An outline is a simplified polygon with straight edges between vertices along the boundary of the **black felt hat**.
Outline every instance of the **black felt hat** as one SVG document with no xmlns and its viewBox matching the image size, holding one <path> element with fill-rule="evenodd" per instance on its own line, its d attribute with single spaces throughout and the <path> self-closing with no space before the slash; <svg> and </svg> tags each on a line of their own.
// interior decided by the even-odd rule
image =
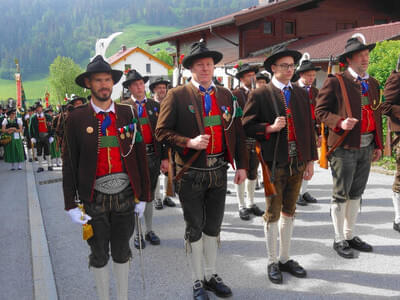
<svg viewBox="0 0 400 300">
<path fill-rule="evenodd" d="M 355 53 L 361 51 L 368 49 L 370 51 L 374 49 L 376 45 L 375 43 L 371 44 L 365 44 L 355 37 L 353 37 L 346 41 L 345 49 L 343 53 L 338 56 L 338 60 L 343 63 L 344 63 L 346 62 L 346 58 Z"/>
<path fill-rule="evenodd" d="M 135 81 L 142 80 L 143 80 L 145 84 L 149 79 L 149 77 L 148 76 L 144 76 L 144 77 L 138 72 L 134 69 L 133 69 L 129 71 L 126 76 L 126 80 L 122 83 L 123 87 L 128 88 L 131 83 Z"/>
<path fill-rule="evenodd" d="M 11 114 L 16 112 L 16 108 L 9 108 L 7 111 L 7 115 L 9 116 Z"/>
<path fill-rule="evenodd" d="M 209 57 L 213 58 L 214 64 L 216 64 L 222 60 L 223 54 L 217 51 L 214 51 L 210 50 L 206 47 L 206 43 L 202 40 L 200 40 L 200 41 L 193 44 L 191 46 L 190 54 L 184 57 L 182 63 L 183 67 L 187 69 L 190 69 L 193 63 L 196 59 Z"/>
<path fill-rule="evenodd" d="M 259 80 L 261 79 L 266 80 L 267 83 L 271 82 L 270 81 L 270 77 L 266 74 L 262 72 L 258 72 L 256 75 L 256 79 Z"/>
<path fill-rule="evenodd" d="M 107 63 L 101 55 L 97 55 L 87 66 L 86 72 L 83 73 L 77 76 L 75 80 L 76 84 L 84 88 L 89 88 L 85 85 L 85 81 L 84 79 L 89 77 L 91 74 L 98 73 L 111 73 L 114 84 L 115 84 L 119 81 L 123 74 L 123 72 L 118 70 L 113 70 L 108 62 Z"/>
<path fill-rule="evenodd" d="M 299 61 L 302 56 L 303 55 L 299 52 L 295 50 L 291 50 L 286 48 L 287 47 L 281 47 L 273 52 L 264 62 L 264 66 L 266 70 L 272 74 L 271 66 L 280 58 L 288 56 L 293 57 L 295 65 L 298 61 Z"/>
<path fill-rule="evenodd" d="M 165 84 L 168 88 L 168 86 L 170 83 L 169 81 L 164 79 L 161 77 L 160 77 L 155 80 L 155 81 L 151 83 L 149 87 L 151 92 L 153 93 L 153 89 L 159 84 Z"/>
<path fill-rule="evenodd" d="M 75 102 L 79 100 L 82 101 L 82 105 L 83 104 L 87 102 L 87 99 L 84 97 L 83 97 L 76 95 L 71 95 L 71 97 L 68 102 L 70 104 L 74 105 Z"/>
<path fill-rule="evenodd" d="M 40 101 L 36 101 L 34 104 L 35 111 L 38 107 L 43 107 L 43 106 Z"/>
<path fill-rule="evenodd" d="M 303 72 L 312 71 L 310 70 L 319 71 L 321 70 L 321 68 L 320 66 L 316 66 L 309 60 L 303 60 L 300 65 L 296 71 L 297 74 L 299 74 Z"/>
<path fill-rule="evenodd" d="M 239 79 L 245 74 L 249 72 L 252 72 L 257 73 L 259 69 L 258 68 L 257 66 L 251 66 L 247 63 L 240 65 L 237 70 L 237 74 L 236 72 L 235 76 L 238 80 Z"/>
<path fill-rule="evenodd" d="M 44 110 L 45 114 L 46 113 L 51 111 L 52 113 L 54 111 L 51 105 L 50 105 L 45 109 Z"/>
</svg>

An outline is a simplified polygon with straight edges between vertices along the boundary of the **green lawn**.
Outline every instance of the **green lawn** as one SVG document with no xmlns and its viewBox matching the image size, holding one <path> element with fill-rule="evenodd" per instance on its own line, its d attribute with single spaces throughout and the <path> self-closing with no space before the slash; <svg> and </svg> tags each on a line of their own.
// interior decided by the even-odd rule
<svg viewBox="0 0 400 300">
<path fill-rule="evenodd" d="M 50 91 L 49 81 L 48 83 L 48 77 L 36 80 L 31 80 L 23 81 L 23 85 L 25 93 L 27 99 L 34 99 L 43 98 L 47 87 Z M 16 98 L 16 82 L 13 80 L 8 80 L 0 79 L 0 100 L 5 100 L 9 98 Z"/>
</svg>

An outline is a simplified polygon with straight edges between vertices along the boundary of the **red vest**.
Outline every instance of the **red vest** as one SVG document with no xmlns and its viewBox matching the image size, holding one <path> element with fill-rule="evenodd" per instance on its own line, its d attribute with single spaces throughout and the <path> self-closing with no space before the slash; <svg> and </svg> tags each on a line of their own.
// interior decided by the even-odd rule
<svg viewBox="0 0 400 300">
<path fill-rule="evenodd" d="M 38 129 L 40 133 L 47 133 L 48 131 L 46 122 L 46 118 L 44 117 L 42 117 L 42 118 L 38 116 L 37 118 L 38 120 Z"/>
<path fill-rule="evenodd" d="M 118 134 L 116 126 L 116 117 L 114 113 L 110 111 L 109 115 L 111 122 L 110 126 L 106 130 L 106 135 L 104 137 L 99 127 L 99 140 L 100 138 L 99 151 L 97 161 L 96 177 L 98 177 L 114 173 L 118 173 L 123 172 L 123 168 L 122 163 L 118 138 Z M 102 123 L 106 115 L 98 113 L 100 114 L 96 114 L 96 118 Z"/>
<path fill-rule="evenodd" d="M 139 119 L 139 124 L 140 122 L 143 138 L 145 144 L 152 144 L 153 142 L 153 138 L 150 125 L 150 121 L 149 121 L 147 112 L 146 108 L 145 103 L 142 104 L 143 110 L 142 116 Z"/>
<path fill-rule="evenodd" d="M 220 107 L 219 109 L 215 96 L 215 93 L 211 91 L 212 106 L 208 116 L 206 114 L 205 109 L 204 96 L 202 96 L 203 104 L 203 116 L 205 128 L 205 134 L 211 135 L 208 146 L 206 150 L 207 154 L 217 154 L 223 152 L 223 132 Z"/>
<path fill-rule="evenodd" d="M 366 133 L 372 132 L 376 130 L 376 126 L 374 117 L 374 113 L 369 103 L 368 92 L 367 92 L 363 95 L 361 95 L 361 104 L 362 102 L 361 111 L 361 134 Z"/>
</svg>

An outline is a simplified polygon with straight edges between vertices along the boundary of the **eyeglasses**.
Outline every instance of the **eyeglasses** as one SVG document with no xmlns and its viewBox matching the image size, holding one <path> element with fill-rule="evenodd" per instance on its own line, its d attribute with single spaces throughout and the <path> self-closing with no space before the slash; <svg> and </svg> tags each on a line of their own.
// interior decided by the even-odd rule
<svg viewBox="0 0 400 300">
<path fill-rule="evenodd" d="M 280 64 L 278 65 L 274 64 L 277 66 L 281 68 L 282 69 L 286 70 L 293 69 L 294 71 L 295 67 L 295 64 Z"/>
</svg>

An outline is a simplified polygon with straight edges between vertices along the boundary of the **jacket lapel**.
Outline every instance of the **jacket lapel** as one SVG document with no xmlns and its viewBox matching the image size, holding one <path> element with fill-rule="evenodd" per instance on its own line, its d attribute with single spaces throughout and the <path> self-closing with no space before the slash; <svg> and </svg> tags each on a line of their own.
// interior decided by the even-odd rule
<svg viewBox="0 0 400 300">
<path fill-rule="evenodd" d="M 204 130 L 204 125 L 202 105 L 202 100 L 201 96 L 196 88 L 192 83 L 189 83 L 185 86 L 188 90 L 190 97 L 189 97 L 193 106 L 195 113 L 196 123 L 197 123 L 200 134 L 203 134 L 205 129 Z"/>
</svg>

